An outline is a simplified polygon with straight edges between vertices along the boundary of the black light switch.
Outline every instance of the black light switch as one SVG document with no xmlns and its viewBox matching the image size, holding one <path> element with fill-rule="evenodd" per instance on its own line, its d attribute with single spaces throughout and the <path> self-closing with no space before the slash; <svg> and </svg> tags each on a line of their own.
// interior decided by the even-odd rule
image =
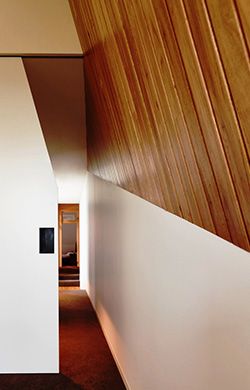
<svg viewBox="0 0 250 390">
<path fill-rule="evenodd" d="M 39 245 L 39 252 L 44 254 L 45 253 L 54 253 L 54 228 L 39 228 L 39 234 L 40 238 Z"/>
</svg>

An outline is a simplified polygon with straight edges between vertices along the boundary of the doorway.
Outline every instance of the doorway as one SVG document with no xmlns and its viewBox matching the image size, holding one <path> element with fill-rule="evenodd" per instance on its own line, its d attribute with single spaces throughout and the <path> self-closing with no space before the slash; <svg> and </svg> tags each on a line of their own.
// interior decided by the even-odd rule
<svg viewBox="0 0 250 390">
<path fill-rule="evenodd" d="M 59 255 L 58 264 L 59 262 L 59 287 L 63 289 L 79 289 L 80 285 L 79 275 L 80 273 L 80 256 L 79 233 L 79 204 L 59 204 L 58 207 L 59 245 L 58 251 Z"/>
</svg>

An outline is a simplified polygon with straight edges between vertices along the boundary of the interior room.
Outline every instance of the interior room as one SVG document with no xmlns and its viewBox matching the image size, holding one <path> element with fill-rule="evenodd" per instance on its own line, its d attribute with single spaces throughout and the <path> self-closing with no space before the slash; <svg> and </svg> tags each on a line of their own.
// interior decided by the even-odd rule
<svg viewBox="0 0 250 390">
<path fill-rule="evenodd" d="M 250 388 L 250 240 L 250 172 L 249 168 L 250 122 L 249 22 L 250 6 L 248 0 L 116 0 L 0 0 L 0 151 L 1 203 L 0 254 L 1 272 L 0 295 L 0 389 L 171 390 L 245 390 Z"/>
</svg>

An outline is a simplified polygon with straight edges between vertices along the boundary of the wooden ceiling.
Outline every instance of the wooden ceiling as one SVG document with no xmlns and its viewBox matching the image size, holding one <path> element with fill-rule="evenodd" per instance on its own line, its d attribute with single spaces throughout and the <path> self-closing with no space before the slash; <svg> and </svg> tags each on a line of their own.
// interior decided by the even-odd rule
<svg viewBox="0 0 250 390">
<path fill-rule="evenodd" d="M 248 0 L 96 0 L 69 0 L 85 56 L 85 68 L 87 107 L 87 118 L 88 170 L 98 176 L 116 184 L 173 213 L 249 251 L 250 212 L 249 208 L 250 192 L 249 162 L 250 134 L 250 113 L 249 32 L 250 4 Z"/>
</svg>

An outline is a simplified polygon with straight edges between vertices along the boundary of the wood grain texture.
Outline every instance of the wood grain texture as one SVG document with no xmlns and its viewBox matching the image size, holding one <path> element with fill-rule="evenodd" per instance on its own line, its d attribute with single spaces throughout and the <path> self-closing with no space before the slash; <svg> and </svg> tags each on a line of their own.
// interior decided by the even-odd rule
<svg viewBox="0 0 250 390">
<path fill-rule="evenodd" d="M 250 89 L 249 56 L 249 16 L 245 13 L 250 9 L 246 0 L 134 0 L 113 1 L 103 0 L 69 0 L 85 56 L 85 76 L 86 80 L 88 165 L 89 171 L 102 178 L 118 185 L 171 212 L 249 251 L 250 211 L 249 207 L 250 189 L 249 154 L 250 136 L 250 106 L 248 96 Z"/>
</svg>

